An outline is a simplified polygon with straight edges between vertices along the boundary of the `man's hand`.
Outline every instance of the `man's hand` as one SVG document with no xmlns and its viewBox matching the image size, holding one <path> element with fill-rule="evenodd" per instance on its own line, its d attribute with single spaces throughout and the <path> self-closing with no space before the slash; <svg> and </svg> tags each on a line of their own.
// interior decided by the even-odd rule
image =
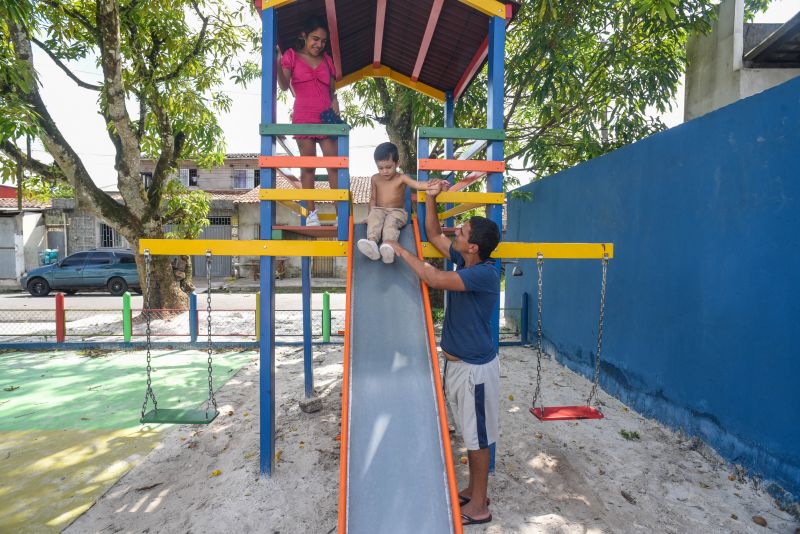
<svg viewBox="0 0 800 534">
<path fill-rule="evenodd" d="M 446 180 L 434 179 L 434 180 L 428 180 L 427 193 L 431 198 L 435 198 L 440 192 L 449 190 L 449 184 Z"/>
<path fill-rule="evenodd" d="M 383 243 L 388 245 L 391 246 L 397 255 L 400 256 L 405 249 L 396 241 L 388 240 L 383 241 Z"/>
</svg>

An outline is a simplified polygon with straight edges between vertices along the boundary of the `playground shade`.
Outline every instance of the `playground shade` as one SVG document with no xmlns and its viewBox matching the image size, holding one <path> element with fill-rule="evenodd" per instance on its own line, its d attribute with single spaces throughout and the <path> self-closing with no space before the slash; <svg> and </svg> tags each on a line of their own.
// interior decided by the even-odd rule
<svg viewBox="0 0 800 534">
<path fill-rule="evenodd" d="M 450 451 L 443 448 L 435 390 L 430 348 L 419 280 L 402 260 L 388 265 L 378 261 L 372 261 L 356 251 L 353 258 L 350 385 L 346 501 L 347 533 L 454 532 L 445 457 Z M 413 230 L 409 224 L 402 230 L 400 243 L 409 250 L 415 250 Z M 366 225 L 355 225 L 354 240 L 365 237 Z"/>
</svg>

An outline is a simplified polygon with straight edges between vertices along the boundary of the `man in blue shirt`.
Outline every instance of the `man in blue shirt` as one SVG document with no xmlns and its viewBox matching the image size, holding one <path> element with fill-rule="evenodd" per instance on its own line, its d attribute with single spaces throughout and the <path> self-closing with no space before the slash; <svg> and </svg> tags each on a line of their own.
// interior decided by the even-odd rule
<svg viewBox="0 0 800 534">
<path fill-rule="evenodd" d="M 441 346 L 445 359 L 445 390 L 454 418 L 468 450 L 470 478 L 468 486 L 459 492 L 463 525 L 487 523 L 493 519 L 488 507 L 487 489 L 490 460 L 490 446 L 497 440 L 499 412 L 499 365 L 491 328 L 491 318 L 499 302 L 500 282 L 498 271 L 490 255 L 500 241 L 500 231 L 494 222 L 483 217 L 472 217 L 457 229 L 453 243 L 443 233 L 437 214 L 435 198 L 447 185 L 447 181 L 431 182 L 428 189 L 426 207 L 426 230 L 429 241 L 446 257 L 456 265 L 457 271 L 442 271 L 425 262 L 395 242 L 389 242 L 396 252 L 429 287 L 447 290 L 447 300 L 441 340 Z"/>
</svg>

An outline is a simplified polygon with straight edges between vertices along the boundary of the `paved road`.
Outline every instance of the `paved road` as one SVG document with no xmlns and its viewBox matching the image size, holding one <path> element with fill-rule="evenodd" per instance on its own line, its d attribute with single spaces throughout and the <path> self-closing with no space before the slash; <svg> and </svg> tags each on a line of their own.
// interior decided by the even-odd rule
<svg viewBox="0 0 800 534">
<path fill-rule="evenodd" d="M 34 297 L 27 293 L 22 291 L 14 293 L 0 293 L 0 310 L 55 310 L 54 292 L 46 297 Z M 67 308 L 73 309 L 96 310 L 120 310 L 122 306 L 122 298 L 102 293 L 79 293 L 72 296 L 65 296 L 65 304 Z M 236 294 L 212 293 L 212 307 L 226 310 L 255 309 L 255 294 L 236 293 Z M 301 295 L 293 293 L 280 293 L 275 296 L 276 310 L 301 310 Z M 331 293 L 331 306 L 332 310 L 345 309 L 345 293 Z M 322 293 L 314 293 L 312 297 L 312 309 L 318 310 L 322 308 Z M 132 298 L 132 308 L 137 309 L 142 307 L 142 297 L 134 294 Z M 205 308 L 205 294 L 199 294 L 198 299 L 198 305 Z"/>
</svg>

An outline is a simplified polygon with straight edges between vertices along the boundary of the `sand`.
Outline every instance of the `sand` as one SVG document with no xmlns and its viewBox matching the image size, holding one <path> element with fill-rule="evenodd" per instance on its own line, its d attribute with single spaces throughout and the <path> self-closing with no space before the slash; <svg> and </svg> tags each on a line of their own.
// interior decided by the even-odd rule
<svg viewBox="0 0 800 534">
<path fill-rule="evenodd" d="M 707 445 L 646 419 L 600 390 L 601 407 L 607 418 L 599 421 L 540 423 L 528 413 L 534 381 L 534 350 L 524 347 L 504 347 L 501 352 L 501 435 L 498 443 L 496 471 L 488 482 L 494 520 L 488 525 L 464 527 L 467 533 L 732 532 L 796 532 L 798 521 L 778 508 L 759 484 L 742 470 L 723 462 Z M 298 402 L 303 396 L 302 349 L 287 346 L 276 351 L 277 436 L 275 469 L 272 478 L 259 478 L 258 375 L 257 355 L 217 393 L 221 415 L 210 427 L 176 426 L 165 433 L 162 443 L 68 528 L 65 532 L 213 532 L 328 533 L 336 531 L 337 513 L 342 357 L 341 346 L 328 346 L 314 352 L 315 386 L 324 408 L 313 414 L 301 413 Z M 570 404 L 585 396 L 591 385 L 582 377 L 546 359 L 544 388 L 549 404 Z M 464 454 L 458 435 L 452 435 L 458 479 L 463 486 L 467 468 L 458 461 Z M 754 515 L 766 521 L 766 528 L 755 523 Z"/>
</svg>

